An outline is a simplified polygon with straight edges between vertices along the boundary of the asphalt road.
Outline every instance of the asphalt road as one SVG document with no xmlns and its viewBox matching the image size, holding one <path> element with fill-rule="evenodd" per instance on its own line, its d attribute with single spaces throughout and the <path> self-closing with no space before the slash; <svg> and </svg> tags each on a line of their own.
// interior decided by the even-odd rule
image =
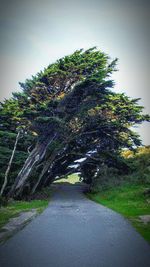
<svg viewBox="0 0 150 267">
<path fill-rule="evenodd" d="M 108 209 L 85 198 L 82 192 L 82 186 L 61 185 L 54 194 L 48 208 L 39 216 L 30 223 L 22 230 L 0 247 L 0 266 L 3 267 L 150 267 L 150 247 L 146 241 L 134 230 L 128 221 L 118 214 Z"/>
</svg>

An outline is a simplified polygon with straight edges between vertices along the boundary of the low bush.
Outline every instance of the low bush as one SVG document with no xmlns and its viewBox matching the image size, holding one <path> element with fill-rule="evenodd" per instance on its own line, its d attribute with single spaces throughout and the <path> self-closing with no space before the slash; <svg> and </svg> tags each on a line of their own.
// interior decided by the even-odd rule
<svg viewBox="0 0 150 267">
<path fill-rule="evenodd" d="M 99 169 L 94 177 L 93 177 L 90 189 L 92 192 L 96 192 L 104 190 L 115 187 L 119 185 L 127 183 L 132 184 L 145 184 L 150 186 L 150 146 L 145 146 L 147 147 L 142 147 L 138 148 L 135 152 L 129 150 L 123 151 L 121 157 L 122 155 L 123 159 L 127 166 L 128 170 L 126 174 L 124 174 L 124 169 L 123 171 L 119 165 L 118 168 L 116 168 L 108 167 L 107 165 L 103 164 Z"/>
</svg>

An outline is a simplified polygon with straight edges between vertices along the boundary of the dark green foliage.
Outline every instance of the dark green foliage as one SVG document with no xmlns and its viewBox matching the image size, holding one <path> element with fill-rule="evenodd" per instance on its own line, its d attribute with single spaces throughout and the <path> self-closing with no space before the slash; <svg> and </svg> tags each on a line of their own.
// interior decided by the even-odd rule
<svg viewBox="0 0 150 267">
<path fill-rule="evenodd" d="M 150 184 L 150 146 L 145 146 L 147 147 L 139 147 L 134 153 L 131 151 L 129 151 L 123 152 L 123 155 L 130 169 L 130 174 L 129 172 L 128 180 L 132 182 L 135 181 L 136 183 L 149 184 Z M 126 158 L 127 153 L 131 153 L 129 155 L 131 156 L 127 157 Z"/>
<path fill-rule="evenodd" d="M 0 197 L 0 208 L 6 206 L 7 206 L 8 202 L 6 198 L 1 196 Z"/>
<path fill-rule="evenodd" d="M 138 99 L 131 99 L 124 94 L 117 94 L 112 91 L 113 81 L 109 78 L 112 72 L 116 70 L 116 59 L 111 62 L 108 56 L 95 48 L 84 51 L 80 49 L 71 55 L 65 57 L 50 65 L 42 72 L 21 84 L 23 91 L 20 93 L 14 93 L 12 98 L 1 104 L 0 113 L 1 117 L 0 122 L 2 145 L 6 148 L 12 149 L 13 141 L 18 130 L 22 129 L 24 135 L 18 144 L 17 150 L 22 152 L 16 152 L 16 161 L 14 169 L 18 170 L 22 163 L 23 153 L 27 153 L 28 147 L 35 152 L 33 158 L 28 160 L 32 170 L 30 178 L 28 180 L 27 168 L 29 164 L 25 163 L 22 176 L 17 178 L 15 186 L 19 183 L 19 179 L 25 182 L 21 186 L 30 182 L 29 191 L 33 187 L 40 173 L 39 186 L 45 186 L 58 176 L 64 175 L 70 171 L 68 167 L 73 161 L 82 157 L 87 157 L 86 161 L 79 165 L 79 169 L 83 178 L 87 182 L 91 184 L 97 172 L 102 172 L 104 166 L 114 171 L 116 176 L 120 172 L 128 171 L 129 166 L 120 155 L 122 148 L 132 148 L 140 145 L 141 143 L 138 135 L 131 130 L 132 126 L 145 120 L 149 120 L 149 116 L 142 114 L 143 107 L 138 105 Z M 8 154 L 3 156 L 8 159 Z M 88 154 L 90 150 L 92 153 Z M 33 150 L 35 144 L 35 150 Z"/>
<path fill-rule="evenodd" d="M 8 174 L 9 183 L 8 187 L 9 187 L 13 184 L 14 180 L 18 174 L 24 163 L 28 155 L 28 148 L 33 144 L 34 144 L 32 136 L 27 135 L 23 135 L 25 136 L 22 136 L 17 145 L 17 149 L 15 153 L 9 175 Z M 4 180 L 4 176 L 11 156 L 17 134 L 13 132 L 5 131 L 6 130 L 2 131 L 1 129 L 0 134 L 0 181 L 0 188 L 2 185 Z"/>
<path fill-rule="evenodd" d="M 148 146 L 146 147 L 141 147 L 137 148 L 134 152 L 130 150 L 126 150 L 122 152 L 120 156 L 118 158 L 118 163 L 115 167 L 111 167 L 109 164 L 105 165 L 99 165 L 99 169 L 96 175 L 93 179 L 91 185 L 91 191 L 95 192 L 100 191 L 123 184 L 129 183 L 132 184 L 140 184 L 148 186 L 149 185 L 150 187 L 150 147 Z M 86 167 L 86 172 L 88 173 L 89 171 Z M 114 163 L 116 159 L 116 157 L 113 162 Z M 85 180 L 87 176 L 85 174 Z"/>
<path fill-rule="evenodd" d="M 15 156 L 13 160 L 13 161 L 9 178 L 10 185 L 11 184 L 13 183 L 13 181 L 17 175 L 24 163 L 24 162 L 28 155 L 28 153 L 21 151 L 16 151 Z M 11 156 L 12 151 L 13 150 L 3 146 L 0 146 L 0 171 L 1 169 L 0 176 L 0 185 L 1 187 L 4 179 L 4 175 L 8 165 L 8 162 Z"/>
</svg>

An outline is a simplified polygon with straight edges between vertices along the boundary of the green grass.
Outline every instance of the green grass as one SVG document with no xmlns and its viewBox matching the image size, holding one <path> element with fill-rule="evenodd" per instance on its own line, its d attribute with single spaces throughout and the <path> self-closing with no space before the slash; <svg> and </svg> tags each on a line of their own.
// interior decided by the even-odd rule
<svg viewBox="0 0 150 267">
<path fill-rule="evenodd" d="M 65 178 L 64 178 L 54 181 L 54 183 L 66 183 L 75 184 L 80 182 L 79 179 L 78 173 L 77 175 L 76 173 L 74 174 L 69 175 Z"/>
<path fill-rule="evenodd" d="M 8 204 L 7 206 L 3 207 L 0 208 L 0 228 L 2 228 L 11 218 L 16 217 L 18 216 L 20 212 L 31 211 L 29 210 L 35 209 L 40 213 L 48 206 L 49 200 L 47 199 L 48 200 L 43 199 L 45 200 L 41 200 L 23 201 L 14 201 Z"/>
<path fill-rule="evenodd" d="M 142 215 L 150 215 L 150 198 L 147 197 L 143 195 L 144 190 L 149 186 L 141 185 L 122 185 L 122 186 L 107 190 L 102 192 L 94 193 L 89 193 L 87 194 L 90 199 L 95 201 L 116 211 L 123 215 L 130 220 L 132 224 L 137 230 L 146 240 L 150 242 L 150 223 L 144 224 L 144 223 L 140 221 L 139 216 Z"/>
</svg>

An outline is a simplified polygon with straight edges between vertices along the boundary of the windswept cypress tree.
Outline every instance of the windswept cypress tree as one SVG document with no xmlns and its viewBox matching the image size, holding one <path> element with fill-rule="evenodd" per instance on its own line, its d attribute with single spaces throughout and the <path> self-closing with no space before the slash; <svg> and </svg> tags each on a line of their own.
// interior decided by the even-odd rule
<svg viewBox="0 0 150 267">
<path fill-rule="evenodd" d="M 111 73 L 116 70 L 116 66 L 117 60 L 110 61 L 109 57 L 101 51 L 92 48 L 85 51 L 81 50 L 77 51 L 71 55 L 67 56 L 48 66 L 44 71 L 39 73 L 31 79 L 21 84 L 23 91 L 22 93 L 15 93 L 10 101 L 16 104 L 16 116 L 22 126 L 28 135 L 34 138 L 35 146 L 30 153 L 14 182 L 8 196 L 21 195 L 28 180 L 31 185 L 30 192 L 34 192 L 39 188 L 48 184 L 56 177 L 68 172 L 68 167 L 70 163 L 79 158 L 87 155 L 91 150 L 96 152 L 95 158 L 105 154 L 108 160 L 118 153 L 123 148 L 137 146 L 141 144 L 139 137 L 129 128 L 132 126 L 145 120 L 149 120 L 149 116 L 142 114 L 143 107 L 139 106 L 137 99 L 131 99 L 123 94 L 117 94 L 112 91 L 113 82 L 110 78 Z M 39 169 L 40 175 L 35 180 L 29 179 L 31 174 L 35 169 Z M 6 105 L 6 101 L 3 105 L 1 112 L 5 111 Z M 10 116 L 10 120 L 14 119 L 15 112 Z M 4 129 L 4 122 L 1 127 Z M 18 126 L 14 124 L 14 128 Z"/>
</svg>

